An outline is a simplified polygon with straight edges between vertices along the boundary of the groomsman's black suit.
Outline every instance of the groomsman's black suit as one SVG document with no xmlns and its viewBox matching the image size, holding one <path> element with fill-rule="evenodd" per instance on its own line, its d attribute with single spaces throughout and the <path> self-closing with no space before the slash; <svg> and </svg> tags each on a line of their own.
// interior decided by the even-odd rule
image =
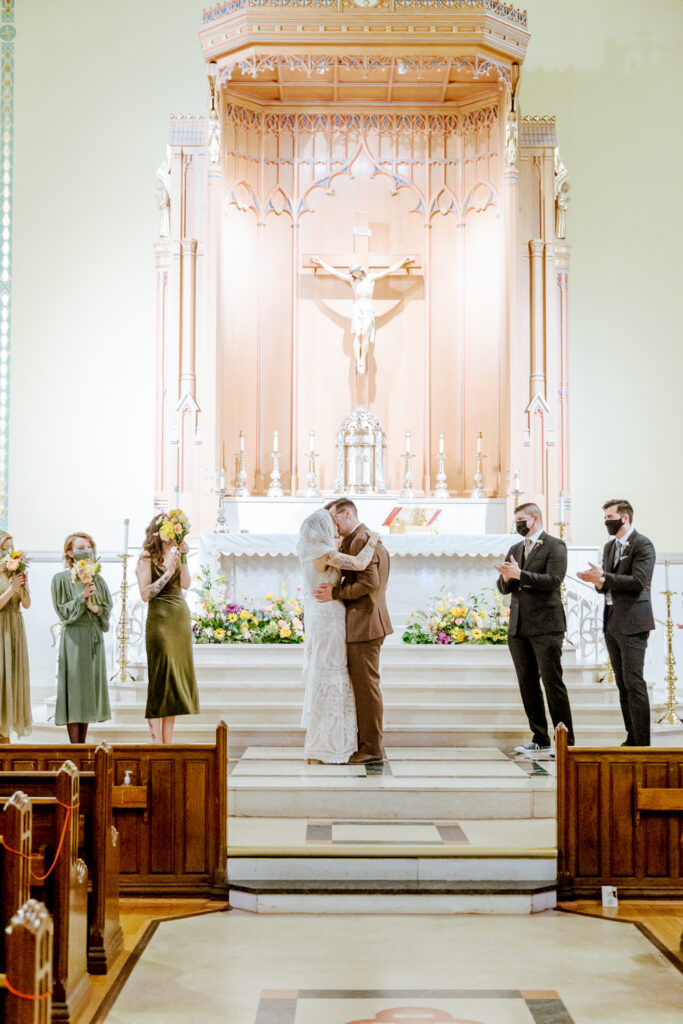
<svg viewBox="0 0 683 1024">
<path fill-rule="evenodd" d="M 506 557 L 507 562 L 513 556 L 522 569 L 520 579 L 506 582 L 499 576 L 497 584 L 500 593 L 512 595 L 508 642 L 518 680 L 522 700 L 532 733 L 532 740 L 542 748 L 551 744 L 539 675 L 543 682 L 549 711 L 554 727 L 561 722 L 568 728 L 570 745 L 574 742 L 572 719 L 568 695 L 563 681 L 561 657 L 566 621 L 561 596 L 561 586 L 567 569 L 567 550 L 564 542 L 542 531 L 525 560 L 523 540 L 512 547 Z"/>
<path fill-rule="evenodd" d="M 655 628 L 650 589 L 656 558 L 654 546 L 648 538 L 634 530 L 617 548 L 617 538 L 606 542 L 603 553 L 604 581 L 599 591 L 605 595 L 604 622 L 605 640 L 618 687 L 622 712 L 627 733 L 626 745 L 645 746 L 650 745 L 650 704 L 643 672 L 645 654 L 650 631 Z"/>
</svg>

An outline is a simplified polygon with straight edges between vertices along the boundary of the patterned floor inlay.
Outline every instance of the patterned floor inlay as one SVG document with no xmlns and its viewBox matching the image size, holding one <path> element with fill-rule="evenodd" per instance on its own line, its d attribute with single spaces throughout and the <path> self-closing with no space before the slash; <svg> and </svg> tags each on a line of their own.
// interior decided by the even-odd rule
<svg viewBox="0 0 683 1024">
<path fill-rule="evenodd" d="M 493 1021 L 508 1024 L 574 1024 L 573 1019 L 556 991 L 492 990 L 440 990 L 418 989 L 374 990 L 312 990 L 278 990 L 262 992 L 255 1024 L 371 1024 L 483 1024 Z"/>
</svg>

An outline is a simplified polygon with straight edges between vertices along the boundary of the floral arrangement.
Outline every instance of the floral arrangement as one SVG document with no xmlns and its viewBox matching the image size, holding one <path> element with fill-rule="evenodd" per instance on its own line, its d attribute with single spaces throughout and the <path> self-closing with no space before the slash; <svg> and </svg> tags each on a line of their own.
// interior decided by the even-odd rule
<svg viewBox="0 0 683 1024">
<path fill-rule="evenodd" d="M 96 575 L 101 572 L 101 566 L 99 561 L 81 559 L 75 560 L 71 570 L 71 577 L 74 582 L 79 581 L 85 586 L 93 582 Z"/>
<path fill-rule="evenodd" d="M 23 550 L 8 551 L 0 560 L 0 572 L 10 579 L 27 571 L 28 565 L 28 560 Z"/>
<path fill-rule="evenodd" d="M 429 607 L 412 612 L 402 638 L 404 643 L 415 644 L 458 644 L 499 645 L 507 643 L 509 615 L 509 608 L 504 605 L 500 593 L 491 589 L 493 599 L 483 594 L 465 599 L 442 593 Z"/>
<path fill-rule="evenodd" d="M 226 590 L 223 577 L 213 579 L 210 568 L 202 566 L 197 579 L 201 586 L 191 591 L 199 597 L 198 609 L 192 616 L 193 642 L 197 644 L 301 644 L 304 639 L 303 609 L 298 599 L 289 599 L 284 581 L 281 586 L 280 596 L 276 598 L 272 592 L 265 595 L 265 604 L 260 606 L 253 600 L 236 601 L 234 595 Z"/>
<path fill-rule="evenodd" d="M 178 545 L 180 545 L 189 533 L 190 525 L 189 521 L 185 513 L 180 509 L 171 509 L 170 511 L 161 513 L 157 520 L 157 525 L 159 528 L 159 535 L 162 540 L 167 542 L 172 541 Z"/>
</svg>

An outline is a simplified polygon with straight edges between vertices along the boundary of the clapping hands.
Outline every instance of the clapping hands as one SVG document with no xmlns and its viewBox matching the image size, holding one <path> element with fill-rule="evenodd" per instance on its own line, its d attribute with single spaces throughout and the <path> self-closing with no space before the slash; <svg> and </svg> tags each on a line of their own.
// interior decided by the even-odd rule
<svg viewBox="0 0 683 1024">
<path fill-rule="evenodd" d="M 509 559 L 502 563 L 496 564 L 494 567 L 505 581 L 516 580 L 520 579 L 521 573 L 521 569 L 514 556 L 510 555 Z"/>
</svg>

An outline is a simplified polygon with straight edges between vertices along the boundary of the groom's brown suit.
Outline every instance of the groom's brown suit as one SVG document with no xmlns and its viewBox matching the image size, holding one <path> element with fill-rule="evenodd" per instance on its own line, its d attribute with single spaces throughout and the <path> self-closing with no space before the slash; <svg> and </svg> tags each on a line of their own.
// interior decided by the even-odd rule
<svg viewBox="0 0 683 1024">
<path fill-rule="evenodd" d="M 348 663 L 349 673 L 355 697 L 358 727 L 358 750 L 364 754 L 380 755 L 382 751 L 383 706 L 381 693 L 379 664 L 381 647 L 385 637 L 393 632 L 386 605 L 386 587 L 389 575 L 390 561 L 388 553 L 379 541 L 373 559 L 364 571 L 345 570 L 342 581 L 332 589 L 332 598 L 345 602 Z M 343 539 L 340 550 L 344 553 L 357 555 L 369 540 L 370 532 L 364 524 L 360 524 L 351 534 Z"/>
</svg>

